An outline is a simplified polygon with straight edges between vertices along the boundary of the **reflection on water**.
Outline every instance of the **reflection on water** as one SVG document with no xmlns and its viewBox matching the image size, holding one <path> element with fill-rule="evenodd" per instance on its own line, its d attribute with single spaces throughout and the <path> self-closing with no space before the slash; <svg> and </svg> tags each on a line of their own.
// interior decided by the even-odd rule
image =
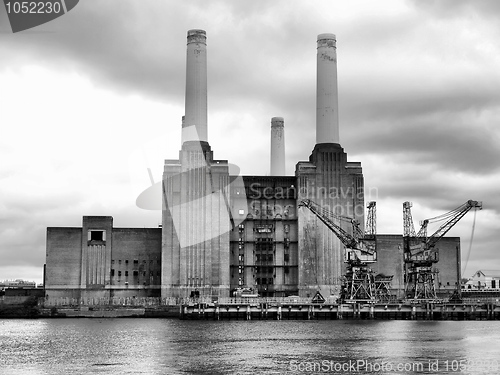
<svg viewBox="0 0 500 375">
<path fill-rule="evenodd" d="M 344 373 L 355 370 L 364 373 L 458 373 L 461 365 L 464 373 L 483 374 L 498 373 L 497 356 L 500 337 L 498 322 L 492 321 L 291 321 L 183 321 L 172 319 L 55 319 L 51 320 L 0 320 L 0 374 L 217 374 Z"/>
</svg>

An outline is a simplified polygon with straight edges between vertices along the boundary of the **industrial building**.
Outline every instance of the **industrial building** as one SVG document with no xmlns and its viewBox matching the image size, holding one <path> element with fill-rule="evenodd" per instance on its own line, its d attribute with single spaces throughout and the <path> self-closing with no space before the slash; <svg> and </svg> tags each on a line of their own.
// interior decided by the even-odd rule
<svg viewBox="0 0 500 375">
<path fill-rule="evenodd" d="M 207 38 L 204 30 L 189 30 L 187 36 L 187 57 L 185 115 L 182 120 L 182 137 L 178 159 L 165 160 L 161 198 L 163 203 L 161 228 L 114 228 L 112 217 L 83 216 L 82 228 L 48 228 L 45 285 L 46 294 L 49 298 L 68 297 L 171 297 L 182 298 L 197 295 L 215 298 L 228 297 L 238 288 L 250 289 L 265 297 L 282 297 L 294 295 L 310 298 L 318 292 L 325 296 L 339 296 L 346 267 L 344 261 L 344 246 L 336 235 L 316 216 L 300 205 L 307 198 L 337 214 L 353 218 L 363 231 L 365 218 L 364 183 L 361 163 L 350 161 L 340 143 L 338 112 L 336 36 L 332 34 L 320 34 L 317 39 L 317 83 L 316 142 L 308 159 L 296 163 L 294 176 L 285 176 L 285 118 L 271 117 L 271 176 L 241 176 L 235 172 L 228 160 L 216 159 L 209 143 L 207 117 Z M 377 261 L 370 266 L 374 273 L 392 276 L 390 288 L 395 295 L 404 291 L 403 235 L 375 235 Z M 436 265 L 436 287 L 442 295 L 449 295 L 457 288 L 460 277 L 460 238 L 448 237 L 439 241 L 440 257 Z M 338 223 L 342 230 L 353 233 L 349 223 Z"/>
<path fill-rule="evenodd" d="M 479 270 L 474 273 L 462 287 L 467 291 L 496 290 L 500 289 L 500 270 Z"/>
</svg>

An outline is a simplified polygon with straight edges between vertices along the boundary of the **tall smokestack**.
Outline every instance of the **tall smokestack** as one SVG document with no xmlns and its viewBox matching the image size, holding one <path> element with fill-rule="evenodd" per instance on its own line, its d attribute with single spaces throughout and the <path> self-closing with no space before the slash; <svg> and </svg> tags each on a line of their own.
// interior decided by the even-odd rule
<svg viewBox="0 0 500 375">
<path fill-rule="evenodd" d="M 319 34 L 317 40 L 317 102 L 316 125 L 316 143 L 339 143 L 338 99 L 337 84 L 337 68 L 336 45 L 336 36 L 333 34 Z"/>
<path fill-rule="evenodd" d="M 187 34 L 186 92 L 185 101 L 185 116 L 182 129 L 182 143 L 189 141 L 208 141 L 207 134 L 207 67 L 206 44 L 206 32 L 203 30 L 189 30 Z"/>
<path fill-rule="evenodd" d="M 271 176 L 285 176 L 285 152 L 284 129 L 284 119 L 281 117 L 273 117 L 271 120 Z"/>
</svg>

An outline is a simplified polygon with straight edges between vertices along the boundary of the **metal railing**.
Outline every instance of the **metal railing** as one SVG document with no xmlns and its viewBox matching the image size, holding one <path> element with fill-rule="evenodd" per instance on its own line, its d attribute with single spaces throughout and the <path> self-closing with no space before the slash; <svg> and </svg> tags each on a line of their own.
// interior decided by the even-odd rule
<svg viewBox="0 0 500 375">
<path fill-rule="evenodd" d="M 478 297 L 476 298 L 464 298 L 462 299 L 462 303 L 468 305 L 474 305 L 493 304 L 500 305 L 500 297 Z"/>
<path fill-rule="evenodd" d="M 48 307 L 66 306 L 70 307 L 83 306 L 113 306 L 117 307 L 122 306 L 152 307 L 159 306 L 172 306 L 179 305 L 182 299 L 174 298 L 144 297 L 85 297 L 77 298 L 61 297 L 53 298 L 49 297 L 44 299 L 39 299 L 39 304 Z"/>
<path fill-rule="evenodd" d="M 60 297 L 52 298 L 39 298 L 39 305 L 47 307 L 58 307 L 97 306 L 112 306 L 116 307 L 125 306 L 149 307 L 168 306 L 176 306 L 186 304 L 259 304 L 266 303 L 271 304 L 275 303 L 286 304 L 307 304 L 312 302 L 312 298 L 292 297 L 268 297 L 250 298 L 240 297 L 236 298 L 232 297 L 224 297 L 214 298 L 210 297 L 188 298 L 179 298 L 171 297 L 167 298 L 153 297 L 84 297 L 80 298 Z M 337 298 L 327 297 L 325 303 L 330 304 L 337 302 Z"/>
</svg>

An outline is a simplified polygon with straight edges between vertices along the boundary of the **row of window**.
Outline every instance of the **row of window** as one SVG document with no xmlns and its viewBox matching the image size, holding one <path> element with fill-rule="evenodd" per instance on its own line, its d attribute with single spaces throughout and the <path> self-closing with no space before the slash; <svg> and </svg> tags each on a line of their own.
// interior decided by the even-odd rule
<svg viewBox="0 0 500 375">
<path fill-rule="evenodd" d="M 273 254 L 256 254 L 256 262 L 273 262 L 274 258 Z M 284 262 L 288 262 L 290 261 L 290 257 L 289 253 L 285 253 L 283 254 Z M 239 254 L 238 257 L 238 262 L 242 263 L 243 261 L 244 263 L 244 254 Z"/>
<path fill-rule="evenodd" d="M 263 243 L 259 241 L 256 241 L 258 242 L 254 245 L 257 247 L 261 246 L 260 247 L 272 246 L 275 244 L 273 243 Z M 238 244 L 240 245 L 240 249 L 242 249 L 245 244 L 245 240 L 244 239 L 240 237 L 238 240 Z M 283 240 L 285 247 L 289 247 L 290 245 L 290 239 L 286 237 Z M 274 239 L 270 238 L 269 238 L 270 242 Z M 253 241 L 248 241 L 248 243 L 251 243 Z M 275 241 L 278 242 L 280 241 Z"/>
<path fill-rule="evenodd" d="M 138 259 L 134 259 L 133 262 L 134 265 L 138 265 L 139 264 L 139 260 Z M 116 263 L 120 265 L 122 264 L 122 260 L 120 259 L 116 261 Z M 127 265 L 129 264 L 129 260 L 127 258 L 125 261 L 124 259 L 124 264 Z M 151 267 L 154 264 L 154 260 L 150 260 L 149 263 Z M 161 265 L 161 260 L 156 260 L 156 264 L 159 265 Z M 113 258 L 111 261 L 111 264 L 115 264 L 115 261 Z M 143 260 L 142 263 L 145 264 L 147 263 L 147 260 Z"/>
<path fill-rule="evenodd" d="M 256 254 L 256 262 L 273 262 L 273 254 Z"/>
<path fill-rule="evenodd" d="M 256 278 L 256 284 L 259 285 L 273 285 L 274 283 L 274 279 L 269 277 L 258 277 L 260 278 Z M 244 282 L 243 267 L 239 267 L 238 271 L 239 275 L 238 280 L 238 285 L 240 286 L 244 285 Z M 285 267 L 284 268 L 284 272 L 285 274 L 289 274 L 289 267 L 287 266 Z M 269 267 L 269 269 L 267 269 L 268 273 L 272 273 L 273 272 L 272 267 Z M 262 273 L 266 273 L 265 271 Z M 261 267 L 264 268 L 266 267 Z"/>
<path fill-rule="evenodd" d="M 119 278 L 121 275 L 122 277 L 122 271 L 118 270 L 119 271 L 115 272 L 115 269 L 111 269 L 111 272 L 110 270 L 111 277 L 114 277 L 116 273 Z M 132 271 L 132 273 L 134 277 L 138 277 L 139 275 L 139 271 L 135 271 Z M 124 276 L 129 276 L 129 271 L 124 271 Z M 143 275 L 141 276 L 146 276 L 148 272 L 144 271 L 140 273 Z M 150 270 L 149 275 L 150 276 L 154 276 L 154 272 Z M 161 272 L 157 270 L 156 275 L 157 276 L 161 276 Z"/>
<path fill-rule="evenodd" d="M 256 266 L 255 269 L 256 273 L 273 273 L 273 267 L 260 266 Z"/>
<path fill-rule="evenodd" d="M 273 278 L 257 278 L 256 280 L 256 284 L 259 285 L 273 285 L 274 283 L 274 282 Z"/>
<path fill-rule="evenodd" d="M 262 232 L 271 232 L 274 228 L 275 227 L 271 224 L 255 224 L 253 228 L 253 231 Z M 284 228 L 284 232 L 287 233 L 290 231 L 290 225 L 286 224 L 282 227 Z M 245 228 L 245 224 L 239 224 L 238 227 L 239 232 L 243 232 Z"/>
</svg>

